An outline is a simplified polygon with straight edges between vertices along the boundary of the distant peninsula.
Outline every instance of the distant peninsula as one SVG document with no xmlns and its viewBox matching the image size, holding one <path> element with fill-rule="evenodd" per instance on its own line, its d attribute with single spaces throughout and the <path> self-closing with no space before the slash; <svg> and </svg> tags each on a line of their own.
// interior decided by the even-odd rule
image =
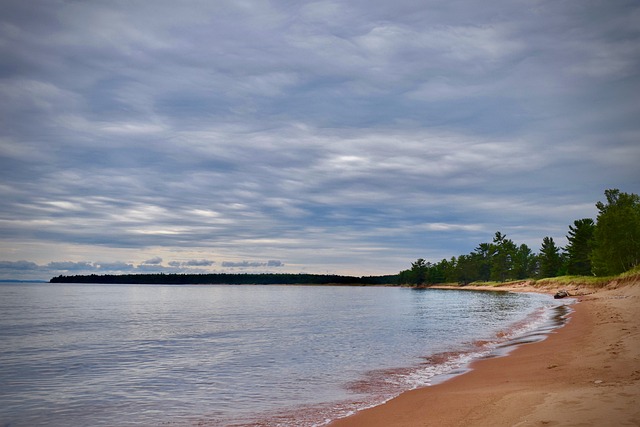
<svg viewBox="0 0 640 427">
<path fill-rule="evenodd" d="M 250 284 L 258 284 L 263 285 L 272 284 L 335 285 L 394 285 L 398 283 L 398 275 L 366 276 L 361 277 L 336 275 L 302 274 L 273 273 L 257 274 L 234 274 L 226 273 L 204 274 L 166 274 L 161 273 L 157 274 L 87 275 L 75 275 L 67 276 L 61 275 L 50 279 L 49 283 L 78 283 L 123 284 L 173 284 L 177 285 L 198 284 L 227 284 L 231 285 Z"/>
</svg>

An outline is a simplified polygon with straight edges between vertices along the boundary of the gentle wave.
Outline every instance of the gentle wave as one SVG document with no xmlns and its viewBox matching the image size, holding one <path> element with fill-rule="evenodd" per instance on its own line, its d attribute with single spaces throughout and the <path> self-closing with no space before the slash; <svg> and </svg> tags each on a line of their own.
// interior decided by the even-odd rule
<svg viewBox="0 0 640 427">
<path fill-rule="evenodd" d="M 423 363 L 419 366 L 374 370 L 366 372 L 361 379 L 348 382 L 343 387 L 352 395 L 359 397 L 355 399 L 315 405 L 287 411 L 272 411 L 255 418 L 233 423 L 227 422 L 229 427 L 320 427 L 325 426 L 338 419 L 350 416 L 360 411 L 381 405 L 407 391 L 438 384 L 469 371 L 473 362 L 481 359 L 505 356 L 519 345 L 542 341 L 557 329 L 565 325 L 571 310 L 570 305 L 576 301 L 567 298 L 562 305 L 551 304 L 535 309 L 525 318 L 511 324 L 496 333 L 493 339 L 473 341 L 462 349 L 432 354 L 423 357 Z M 216 425 L 202 422 L 198 425 Z"/>
<path fill-rule="evenodd" d="M 366 287 L 90 285 L 15 285 L 0 285 L 0 425 L 23 426 L 153 426 L 248 426 L 317 427 L 365 408 L 381 404 L 407 390 L 431 385 L 466 371 L 475 359 L 503 354 L 520 343 L 541 339 L 561 324 L 568 308 L 545 295 Z"/>
</svg>

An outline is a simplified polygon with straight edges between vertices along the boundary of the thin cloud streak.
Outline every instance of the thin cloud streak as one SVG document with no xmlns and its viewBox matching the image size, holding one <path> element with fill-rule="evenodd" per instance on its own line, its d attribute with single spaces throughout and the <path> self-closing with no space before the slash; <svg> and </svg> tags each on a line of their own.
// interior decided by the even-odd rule
<svg viewBox="0 0 640 427">
<path fill-rule="evenodd" d="M 404 0 L 392 3 L 376 1 L 265 2 L 155 2 L 151 11 L 141 3 L 32 2 L 6 1 L 0 7 L 0 180 L 0 256 L 2 277 L 44 277 L 66 271 L 221 271 L 228 267 L 248 270 L 364 274 L 396 273 L 418 256 L 436 260 L 468 252 L 499 230 L 537 250 L 544 235 L 561 242 L 574 219 L 596 216 L 594 204 L 608 187 L 638 193 L 639 118 L 640 6 L 621 0 L 592 2 L 585 4 L 496 1 L 481 4 Z"/>
</svg>

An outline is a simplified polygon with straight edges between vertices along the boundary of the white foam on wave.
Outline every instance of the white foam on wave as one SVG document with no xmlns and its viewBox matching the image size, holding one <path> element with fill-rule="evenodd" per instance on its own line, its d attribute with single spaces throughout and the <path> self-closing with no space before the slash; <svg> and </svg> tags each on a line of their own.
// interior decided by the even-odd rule
<svg viewBox="0 0 640 427">
<path fill-rule="evenodd" d="M 571 310 L 570 305 L 576 301 L 568 299 L 560 303 L 553 301 L 546 302 L 543 306 L 536 309 L 524 318 L 507 326 L 488 339 L 471 342 L 455 350 L 429 355 L 423 358 L 424 362 L 418 366 L 370 371 L 361 380 L 349 382 L 345 387 L 354 394 L 354 399 L 303 407 L 293 413 L 271 413 L 267 423 L 257 422 L 242 425 L 284 427 L 323 427 L 338 419 L 353 415 L 360 411 L 381 405 L 407 391 L 438 384 L 469 371 L 473 362 L 484 358 L 504 356 L 520 344 L 542 340 L 555 330 L 564 325 Z"/>
<path fill-rule="evenodd" d="M 418 369 L 402 378 L 410 389 L 414 389 L 441 383 L 453 377 L 469 371 L 471 364 L 475 361 L 483 358 L 505 356 L 513 349 L 522 344 L 544 340 L 548 335 L 565 324 L 571 311 L 570 305 L 576 302 L 572 299 L 567 299 L 561 304 L 551 302 L 535 310 L 525 318 L 510 325 L 505 329 L 498 332 L 494 339 L 470 343 L 469 348 L 461 351 L 448 353 L 448 357 L 441 358 L 438 362 Z"/>
<path fill-rule="evenodd" d="M 360 411 L 381 405 L 407 391 L 438 384 L 469 371 L 473 362 L 484 358 L 504 356 L 519 345 L 543 340 L 551 333 L 565 324 L 571 311 L 570 306 L 576 301 L 568 298 L 560 304 L 554 301 L 550 301 L 535 310 L 523 319 L 514 323 L 499 331 L 491 339 L 472 342 L 460 350 L 430 355 L 424 358 L 425 363 L 418 367 L 376 372 L 370 372 L 362 392 L 370 395 L 366 402 L 342 402 L 332 407 L 331 416 L 327 416 L 322 422 L 311 424 L 310 427 L 323 427 L 335 420 L 353 415 Z"/>
</svg>

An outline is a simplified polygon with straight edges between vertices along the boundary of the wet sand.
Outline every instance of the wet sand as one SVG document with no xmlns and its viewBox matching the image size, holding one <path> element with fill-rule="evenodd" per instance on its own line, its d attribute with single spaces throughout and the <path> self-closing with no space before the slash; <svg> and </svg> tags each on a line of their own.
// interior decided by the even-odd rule
<svg viewBox="0 0 640 427">
<path fill-rule="evenodd" d="M 596 292 L 582 290 L 567 325 L 553 333 L 545 341 L 519 346 L 507 356 L 481 360 L 472 365 L 472 371 L 440 384 L 407 392 L 383 405 L 362 411 L 353 416 L 332 422 L 329 427 L 374 427 L 479 426 L 640 426 L 640 281 L 637 279 L 620 287 Z M 541 291 L 522 285 L 508 290 L 523 291 Z M 614 282 L 609 288 L 620 286 Z"/>
</svg>

